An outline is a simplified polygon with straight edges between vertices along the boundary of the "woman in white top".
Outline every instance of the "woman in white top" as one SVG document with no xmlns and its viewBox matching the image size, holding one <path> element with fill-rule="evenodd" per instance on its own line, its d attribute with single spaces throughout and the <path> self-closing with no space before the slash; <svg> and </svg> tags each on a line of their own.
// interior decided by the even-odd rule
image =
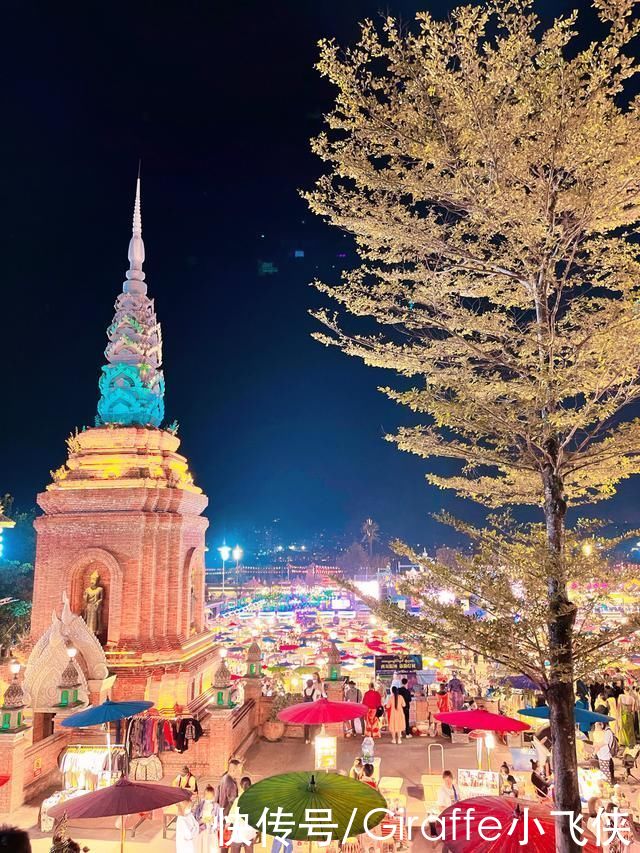
<svg viewBox="0 0 640 853">
<path fill-rule="evenodd" d="M 192 812 L 190 802 L 181 802 L 178 808 L 178 815 L 176 819 L 176 830 L 175 835 L 176 849 L 176 853 L 197 853 L 197 845 L 199 833 L 199 825 Z"/>
</svg>

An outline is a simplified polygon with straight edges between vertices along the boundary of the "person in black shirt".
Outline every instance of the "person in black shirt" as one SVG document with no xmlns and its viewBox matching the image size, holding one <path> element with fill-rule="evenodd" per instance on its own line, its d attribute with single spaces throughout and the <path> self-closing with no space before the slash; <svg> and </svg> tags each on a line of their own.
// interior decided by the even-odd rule
<svg viewBox="0 0 640 853">
<path fill-rule="evenodd" d="M 403 697 L 405 704 L 403 709 L 405 718 L 405 733 L 406 737 L 412 737 L 409 721 L 410 705 L 412 697 L 412 693 L 408 686 L 408 680 L 406 677 L 401 680 L 401 686 L 398 690 L 398 694 Z"/>
<path fill-rule="evenodd" d="M 537 796 L 541 799 L 547 798 L 549 792 L 550 784 L 544 776 L 540 773 L 538 761 L 531 759 L 530 763 L 532 768 L 531 777 L 531 782 L 536 790 Z"/>
</svg>

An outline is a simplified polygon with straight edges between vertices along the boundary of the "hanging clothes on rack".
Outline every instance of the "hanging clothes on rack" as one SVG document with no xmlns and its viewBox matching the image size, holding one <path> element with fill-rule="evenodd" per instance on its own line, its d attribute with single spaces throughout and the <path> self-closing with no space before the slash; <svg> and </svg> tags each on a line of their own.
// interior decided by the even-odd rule
<svg viewBox="0 0 640 853">
<path fill-rule="evenodd" d="M 136 715 L 129 719 L 125 739 L 125 745 L 127 752 L 131 759 L 142 758 L 168 751 L 184 751 L 187 747 L 178 750 L 177 744 L 180 728 L 184 722 L 192 724 L 185 729 L 179 741 L 183 744 L 189 740 L 196 740 L 202 735 L 202 729 L 198 721 L 192 717 L 181 717 L 174 718 L 162 717 L 157 712 L 153 713 Z"/>
<path fill-rule="evenodd" d="M 70 745 L 62 751 L 59 760 L 59 767 L 63 775 L 64 789 L 80 789 L 89 791 L 96 790 L 104 781 L 108 784 L 109 769 L 111 766 L 111 778 L 126 775 L 128 770 L 128 761 L 126 751 L 122 745 L 111 746 L 111 759 L 109 759 L 109 749 L 105 746 Z"/>
<path fill-rule="evenodd" d="M 176 719 L 174 726 L 174 739 L 177 751 L 181 753 L 188 750 L 190 742 L 197 742 L 203 733 L 202 726 L 196 718 L 192 717 L 184 717 Z"/>
</svg>

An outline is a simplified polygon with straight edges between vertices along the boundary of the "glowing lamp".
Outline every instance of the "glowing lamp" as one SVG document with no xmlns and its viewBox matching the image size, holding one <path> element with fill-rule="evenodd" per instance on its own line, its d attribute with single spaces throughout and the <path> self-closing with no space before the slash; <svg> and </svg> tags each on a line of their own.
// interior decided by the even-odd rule
<svg viewBox="0 0 640 853">
<path fill-rule="evenodd" d="M 232 551 L 231 547 L 224 544 L 218 548 L 222 561 L 224 562 L 228 561 L 231 555 Z"/>
<path fill-rule="evenodd" d="M 17 660 L 12 660 L 9 665 L 9 669 L 12 675 L 15 677 L 19 674 L 21 666 Z"/>
<path fill-rule="evenodd" d="M 328 771 L 337 769 L 337 737 L 320 734 L 316 736 L 314 744 L 315 750 L 315 769 Z"/>
<path fill-rule="evenodd" d="M 231 552 L 233 560 L 237 563 L 242 559 L 243 555 L 243 549 L 238 545 L 236 545 Z"/>
<path fill-rule="evenodd" d="M 73 660 L 76 657 L 77 653 L 77 649 L 73 646 L 68 646 L 67 649 L 67 654 L 69 658 Z"/>
</svg>

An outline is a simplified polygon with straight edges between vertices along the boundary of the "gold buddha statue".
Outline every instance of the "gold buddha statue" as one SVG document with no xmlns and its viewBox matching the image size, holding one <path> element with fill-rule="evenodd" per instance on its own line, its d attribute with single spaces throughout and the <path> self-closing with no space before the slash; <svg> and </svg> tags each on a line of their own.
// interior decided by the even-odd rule
<svg viewBox="0 0 640 853">
<path fill-rule="evenodd" d="M 90 577 L 90 584 L 85 590 L 83 595 L 84 607 L 83 616 L 90 631 L 97 637 L 102 633 L 102 613 L 104 602 L 104 588 L 98 584 L 100 577 L 98 571 L 94 571 Z"/>
</svg>

